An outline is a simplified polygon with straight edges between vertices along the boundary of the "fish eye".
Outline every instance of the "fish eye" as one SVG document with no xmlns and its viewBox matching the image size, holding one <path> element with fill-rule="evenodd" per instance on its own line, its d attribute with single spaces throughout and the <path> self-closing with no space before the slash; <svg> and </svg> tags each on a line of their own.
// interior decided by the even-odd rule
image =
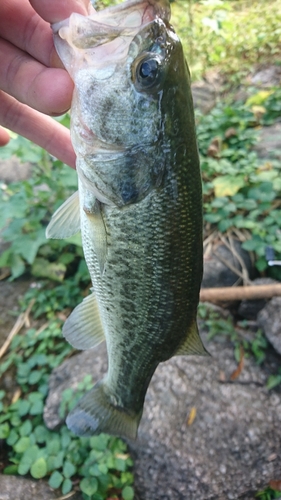
<svg viewBox="0 0 281 500">
<path fill-rule="evenodd" d="M 158 71 L 158 67 L 159 65 L 157 60 L 155 59 L 152 59 L 145 61 L 140 64 L 138 70 L 138 74 L 139 80 L 140 80 L 146 85 L 148 85 L 153 84 L 157 76 Z"/>
<path fill-rule="evenodd" d="M 150 90 L 154 90 L 158 89 L 162 76 L 161 60 L 157 56 L 151 57 L 153 56 L 149 55 L 137 62 L 135 73 L 134 82 L 139 91 L 144 90 L 142 91 Z"/>
</svg>

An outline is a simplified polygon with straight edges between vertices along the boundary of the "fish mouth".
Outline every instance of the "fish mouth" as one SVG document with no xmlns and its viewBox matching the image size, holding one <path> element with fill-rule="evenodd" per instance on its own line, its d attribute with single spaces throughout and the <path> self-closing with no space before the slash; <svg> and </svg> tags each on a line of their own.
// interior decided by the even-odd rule
<svg viewBox="0 0 281 500">
<path fill-rule="evenodd" d="M 170 18 L 170 5 L 168 0 L 127 0 L 129 1 L 97 11 L 92 12 L 91 15 L 86 17 L 76 13 L 74 13 L 67 19 L 52 25 L 54 35 L 58 34 L 62 39 L 69 35 L 69 30 L 71 30 L 72 40 L 73 45 L 78 48 L 88 48 L 105 43 L 122 34 L 129 35 L 134 31 L 141 28 L 147 24 L 158 18 L 168 22 Z"/>
<path fill-rule="evenodd" d="M 74 12 L 68 19 L 52 25 L 54 36 L 54 40 L 58 55 L 63 54 L 63 60 L 66 68 L 70 74 L 74 72 L 73 63 L 73 54 L 76 53 L 76 60 L 79 61 L 79 53 L 84 62 L 91 61 L 91 65 L 99 66 L 103 66 L 110 61 L 116 63 L 127 56 L 130 43 L 139 31 L 145 26 L 157 19 L 168 22 L 170 18 L 170 5 L 168 0 L 129 0 L 118 5 L 112 6 L 96 12 L 92 12 L 89 16 L 83 16 Z"/>
</svg>

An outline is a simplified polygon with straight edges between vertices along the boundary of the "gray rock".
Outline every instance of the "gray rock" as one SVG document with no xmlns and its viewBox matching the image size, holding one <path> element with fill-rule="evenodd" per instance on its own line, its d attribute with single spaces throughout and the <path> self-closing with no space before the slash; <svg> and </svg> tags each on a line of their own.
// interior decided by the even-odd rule
<svg viewBox="0 0 281 500">
<path fill-rule="evenodd" d="M 201 81 L 200 82 L 196 82 L 192 84 L 192 92 L 194 107 L 199 109 L 203 114 L 206 114 L 216 105 L 217 95 L 214 87 L 207 82 Z"/>
<path fill-rule="evenodd" d="M 49 393 L 44 410 L 44 419 L 46 426 L 50 429 L 55 429 L 63 422 L 59 415 L 59 410 L 62 392 L 70 386 L 74 389 L 76 389 L 78 384 L 82 381 L 87 374 L 91 374 L 95 383 L 107 370 L 107 356 L 105 342 L 96 349 L 83 352 L 82 354 L 78 354 L 66 361 L 60 366 L 53 371 L 49 383 Z"/>
<path fill-rule="evenodd" d="M 252 359 L 246 359 L 244 368 L 239 378 L 233 382 L 229 381 L 230 376 L 237 366 L 233 356 L 233 346 L 216 339 L 206 345 L 213 358 L 183 357 L 176 357 L 160 365 L 155 372 L 147 393 L 143 417 L 141 422 L 137 441 L 128 443 L 135 462 L 135 478 L 136 500 L 217 500 L 236 499 L 253 500 L 256 491 L 281 474 L 281 396 L 280 392 L 269 392 L 264 388 L 268 374 L 266 369 L 256 365 Z M 47 404 L 48 419 L 55 420 L 50 414 L 57 407 L 51 402 L 60 398 L 61 391 L 67 386 L 77 385 L 89 371 L 95 373 L 98 366 L 102 367 L 101 372 L 105 370 L 106 363 L 104 346 L 90 353 L 86 351 L 63 363 L 61 368 L 56 369 L 52 385 L 57 395 L 50 393 Z M 186 425 L 192 408 L 196 408 L 197 414 L 192 425 Z"/>
<path fill-rule="evenodd" d="M 279 86 L 281 82 L 281 70 L 280 66 L 274 65 L 269 66 L 265 67 L 259 69 L 252 75 L 247 78 L 250 84 L 258 86 L 264 88 L 269 88 L 275 86 Z"/>
<path fill-rule="evenodd" d="M 240 277 L 233 269 L 237 269 L 237 271 L 241 273 L 242 267 L 239 261 L 229 248 L 219 241 L 217 244 L 213 244 L 210 252 L 205 252 L 204 257 L 204 270 L 202 284 L 202 288 L 225 287 L 234 285 Z M 249 276 L 251 276 L 253 272 L 253 266 L 248 252 L 242 249 L 240 241 L 233 240 L 233 244 L 236 252 L 242 260 Z"/>
<path fill-rule="evenodd" d="M 269 159 L 274 159 L 281 160 L 281 123 L 278 122 L 273 125 L 261 128 L 259 132 L 259 138 L 257 143 L 254 148 L 260 158 Z"/>
<path fill-rule="evenodd" d="M 238 308 L 238 314 L 245 319 L 250 320 L 256 320 L 258 314 L 267 304 L 268 300 L 264 299 L 257 299 L 255 300 L 242 300 Z M 258 278 L 252 281 L 252 285 L 266 285 L 279 283 L 277 281 L 270 278 Z"/>
<path fill-rule="evenodd" d="M 21 163 L 19 159 L 15 155 L 6 160 L 0 160 L 0 181 L 7 183 L 10 183 L 16 181 L 20 181 L 28 179 L 32 173 L 32 165 L 29 163 Z"/>
<path fill-rule="evenodd" d="M 42 480 L 38 481 L 34 481 L 20 477 L 6 475 L 0 475 L 0 500 L 36 500 L 40 499 L 45 500 L 55 500 L 61 496 L 60 492 L 52 490 L 47 483 Z M 73 500 L 81 500 L 82 496 L 80 494 L 76 494 L 70 498 Z"/>
<path fill-rule="evenodd" d="M 204 75 L 204 79 L 200 81 L 193 82 L 191 86 L 192 93 L 194 105 L 194 107 L 199 109 L 203 114 L 207 114 L 215 105 L 218 97 L 222 94 L 224 82 L 223 78 L 217 70 L 211 70 Z"/>
<path fill-rule="evenodd" d="M 267 338 L 273 346 L 276 351 L 281 355 L 281 297 L 273 297 L 267 304 L 260 312 L 257 319 L 259 325 L 263 330 Z"/>
</svg>

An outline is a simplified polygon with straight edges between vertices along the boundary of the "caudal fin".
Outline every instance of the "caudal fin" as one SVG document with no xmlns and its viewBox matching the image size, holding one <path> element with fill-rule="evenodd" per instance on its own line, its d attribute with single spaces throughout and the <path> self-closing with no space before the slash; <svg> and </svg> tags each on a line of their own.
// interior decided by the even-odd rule
<svg viewBox="0 0 281 500">
<path fill-rule="evenodd" d="M 98 382 L 93 388 L 82 397 L 75 408 L 67 415 L 66 423 L 69 429 L 75 434 L 79 436 L 90 436 L 102 433 L 107 433 L 132 439 L 136 439 L 139 422 L 141 418 L 141 413 L 133 416 L 118 406 L 114 406 L 110 400 L 110 396 L 104 392 L 104 382 Z"/>
</svg>

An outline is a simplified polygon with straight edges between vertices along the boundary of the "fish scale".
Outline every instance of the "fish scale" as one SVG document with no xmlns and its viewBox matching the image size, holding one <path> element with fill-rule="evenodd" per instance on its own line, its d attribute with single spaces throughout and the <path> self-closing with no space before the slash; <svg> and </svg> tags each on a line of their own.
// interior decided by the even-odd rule
<svg viewBox="0 0 281 500">
<path fill-rule="evenodd" d="M 108 374 L 85 395 L 67 418 L 68 427 L 79 436 L 107 432 L 135 439 L 142 413 L 146 391 L 157 365 L 175 355 L 186 354 L 206 354 L 197 329 L 196 316 L 202 272 L 202 203 L 201 182 L 189 75 L 180 42 L 169 24 L 169 4 L 155 1 L 141 2 L 133 0 L 121 5 L 119 15 L 121 37 L 116 45 L 116 25 L 113 39 L 110 26 L 101 28 L 104 46 L 108 29 L 107 55 L 112 47 L 112 61 L 108 55 L 104 63 L 93 52 L 94 36 L 85 35 L 83 58 L 80 53 L 83 46 L 83 27 L 87 20 L 81 16 L 69 20 L 69 30 L 64 26 L 62 43 L 59 32 L 55 36 L 56 48 L 76 84 L 72 110 L 72 136 L 78 159 L 79 196 L 74 196 L 55 213 L 48 229 L 48 236 L 55 237 L 81 229 L 84 254 L 93 285 L 92 292 L 71 314 L 63 328 L 64 337 L 74 346 L 81 349 L 93 348 L 105 337 L 108 354 Z M 122 28 L 125 29 L 127 9 L 132 16 L 135 8 L 139 25 L 129 27 L 133 34 L 122 39 Z M 110 20 L 110 13 L 116 15 L 119 6 L 97 13 L 94 27 L 100 18 Z M 71 29 L 72 23 L 79 32 L 79 50 L 75 50 Z M 66 214 L 68 210 L 74 227 L 66 229 Z M 139 14 L 140 8 L 149 13 L 144 23 Z M 120 59 L 120 40 L 125 43 Z M 121 22 L 122 12 L 124 16 L 124 27 Z M 145 71 L 140 70 L 145 62 Z M 66 41 L 70 44 L 66 52 Z M 102 46 L 94 50 L 103 50 Z"/>
</svg>

